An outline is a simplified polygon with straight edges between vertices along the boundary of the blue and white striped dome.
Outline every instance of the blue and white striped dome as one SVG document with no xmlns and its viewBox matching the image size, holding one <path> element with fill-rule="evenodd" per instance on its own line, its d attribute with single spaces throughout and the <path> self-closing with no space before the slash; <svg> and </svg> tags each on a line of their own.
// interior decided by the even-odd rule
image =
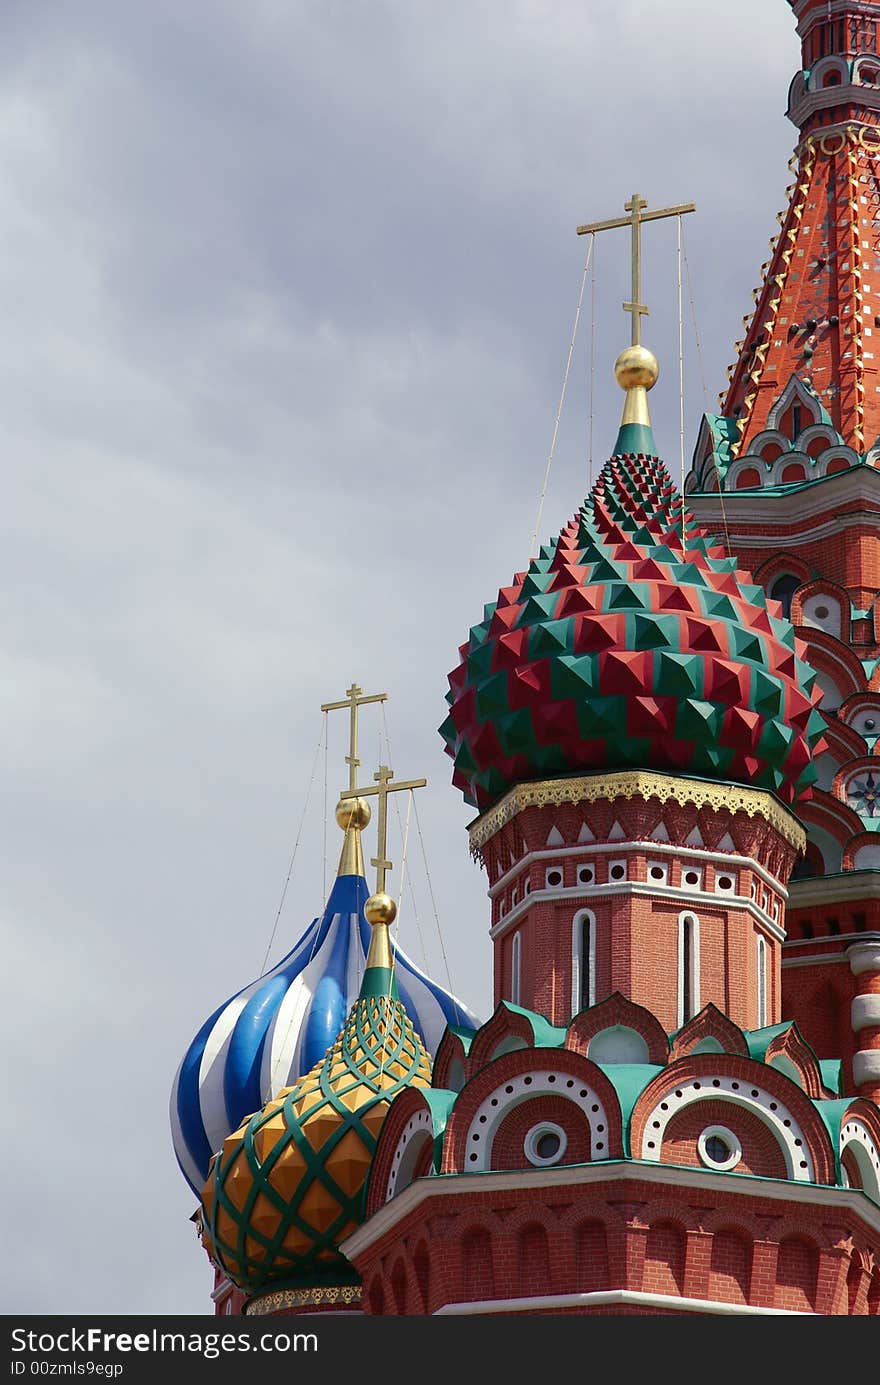
<svg viewBox="0 0 880 1385">
<path fill-rule="evenodd" d="M 287 956 L 272 970 L 238 992 L 211 1015 L 191 1043 L 178 1070 L 172 1090 L 170 1111 L 174 1146 L 179 1166 L 198 1197 L 207 1176 L 209 1159 L 242 1121 L 311 1069 L 336 1040 L 359 991 L 372 932 L 362 909 L 370 892 L 363 874 L 347 874 L 337 877 L 322 917 L 316 918 Z M 430 980 L 398 947 L 395 956 L 395 975 L 400 998 L 428 1053 L 433 1055 L 447 1024 L 479 1028 L 480 1021 L 460 1001 Z"/>
</svg>

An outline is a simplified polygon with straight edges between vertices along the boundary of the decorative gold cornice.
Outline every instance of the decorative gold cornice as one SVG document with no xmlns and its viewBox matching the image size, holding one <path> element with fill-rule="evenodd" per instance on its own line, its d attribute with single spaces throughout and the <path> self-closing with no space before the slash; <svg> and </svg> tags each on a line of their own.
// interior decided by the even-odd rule
<svg viewBox="0 0 880 1385">
<path fill-rule="evenodd" d="M 245 1316 L 274 1314 L 285 1310 L 326 1305 L 352 1305 L 359 1306 L 362 1300 L 362 1288 L 357 1285 L 345 1285 L 341 1286 L 326 1286 L 297 1289 L 286 1289 L 265 1293 L 248 1301 L 243 1312 Z"/>
<path fill-rule="evenodd" d="M 662 803 L 672 800 L 683 805 L 747 813 L 749 817 L 761 816 L 800 853 L 805 849 L 806 834 L 799 822 L 768 792 L 734 784 L 715 783 L 641 770 L 632 770 L 524 783 L 513 787 L 494 805 L 468 826 L 470 849 L 474 855 L 508 822 L 526 808 L 605 800 L 641 798 L 645 800 L 656 797 Z"/>
</svg>

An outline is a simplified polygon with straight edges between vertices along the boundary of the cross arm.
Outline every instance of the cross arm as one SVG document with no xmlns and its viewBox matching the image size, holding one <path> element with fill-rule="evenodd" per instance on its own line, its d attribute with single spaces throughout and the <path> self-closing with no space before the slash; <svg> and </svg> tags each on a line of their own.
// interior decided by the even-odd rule
<svg viewBox="0 0 880 1385">
<path fill-rule="evenodd" d="M 595 222 L 577 227 L 577 234 L 590 234 L 613 228 L 631 227 L 633 219 L 630 215 L 626 217 Z M 641 212 L 638 219 L 642 222 L 678 215 L 682 215 L 696 210 L 696 204 L 683 204 L 678 206 L 653 211 Z"/>
</svg>

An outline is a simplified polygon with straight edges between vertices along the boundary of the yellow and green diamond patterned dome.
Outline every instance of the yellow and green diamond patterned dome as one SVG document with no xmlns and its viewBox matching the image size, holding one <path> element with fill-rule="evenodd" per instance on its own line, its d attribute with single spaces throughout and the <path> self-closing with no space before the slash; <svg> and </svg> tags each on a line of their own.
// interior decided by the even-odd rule
<svg viewBox="0 0 880 1385">
<path fill-rule="evenodd" d="M 357 1275 L 337 1247 L 363 1219 L 364 1191 L 378 1137 L 391 1101 L 406 1086 L 430 1087 L 432 1064 L 397 994 L 387 927 L 397 910 L 387 895 L 379 894 L 368 900 L 364 910 L 372 926 L 372 941 L 360 992 L 335 1043 L 311 1071 L 241 1124 L 212 1158 L 201 1201 L 202 1235 L 207 1252 L 235 1284 L 250 1292 L 289 1282 L 314 1284 L 356 1281 Z"/>
</svg>

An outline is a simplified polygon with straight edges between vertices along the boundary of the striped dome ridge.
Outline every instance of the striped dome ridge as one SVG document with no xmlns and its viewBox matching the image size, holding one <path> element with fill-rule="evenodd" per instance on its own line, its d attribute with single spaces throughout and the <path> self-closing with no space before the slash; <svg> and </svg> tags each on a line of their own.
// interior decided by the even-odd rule
<svg viewBox="0 0 880 1385">
<path fill-rule="evenodd" d="M 816 777 L 811 753 L 824 728 L 813 670 L 803 661 L 804 648 L 779 606 L 700 528 L 657 456 L 613 455 L 581 509 L 492 602 L 460 651 L 461 662 L 449 676 L 450 713 L 439 730 L 454 761 L 453 781 L 470 804 L 485 811 L 516 783 L 593 770 L 639 767 L 746 784 L 771 790 L 786 805 L 798 800 Z"/>
<path fill-rule="evenodd" d="M 337 877 L 323 913 L 316 918 L 281 962 L 220 1005 L 195 1034 L 176 1072 L 170 1100 L 172 1135 L 177 1162 L 197 1198 L 204 1183 L 211 1158 L 231 1131 L 317 1064 L 340 1033 L 363 981 L 371 931 L 363 910 L 370 891 L 363 874 L 344 874 Z M 465 1004 L 426 975 L 399 945 L 395 950 L 395 981 L 407 1013 L 424 1046 L 433 1054 L 447 1025 L 480 1023 Z"/>
<path fill-rule="evenodd" d="M 337 1247 L 363 1220 L 365 1188 L 379 1134 L 391 1101 L 405 1086 L 431 1087 L 431 1062 L 385 968 L 368 968 L 360 995 L 335 1043 L 309 1073 L 264 1106 L 224 1141 L 222 1150 L 213 1157 L 201 1200 L 202 1237 L 206 1250 L 237 1286 L 252 1292 L 279 1282 L 357 1282 L 357 1276 Z"/>
</svg>

